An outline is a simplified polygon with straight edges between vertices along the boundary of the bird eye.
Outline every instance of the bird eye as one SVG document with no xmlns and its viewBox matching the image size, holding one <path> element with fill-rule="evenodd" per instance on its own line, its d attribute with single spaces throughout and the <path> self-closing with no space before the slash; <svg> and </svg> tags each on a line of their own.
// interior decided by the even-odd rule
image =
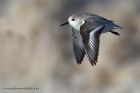
<svg viewBox="0 0 140 93">
<path fill-rule="evenodd" d="M 73 21 L 75 21 L 74 17 L 72 20 Z"/>
</svg>

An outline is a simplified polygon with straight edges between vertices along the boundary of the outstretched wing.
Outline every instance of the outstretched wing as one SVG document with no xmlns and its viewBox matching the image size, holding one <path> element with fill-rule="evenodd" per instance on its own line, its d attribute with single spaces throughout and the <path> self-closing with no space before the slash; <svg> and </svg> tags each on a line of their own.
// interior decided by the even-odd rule
<svg viewBox="0 0 140 93">
<path fill-rule="evenodd" d="M 82 64 L 81 63 L 83 60 L 85 53 L 84 45 L 83 44 L 81 36 L 80 31 L 75 31 L 77 30 L 72 29 L 73 33 L 73 46 L 75 58 L 78 64 Z"/>
<path fill-rule="evenodd" d="M 95 27 L 91 27 L 92 24 L 90 22 L 86 22 L 81 26 L 80 31 L 83 41 L 85 49 L 86 52 L 88 57 L 91 64 L 92 65 L 96 64 L 94 65 L 96 65 L 98 57 L 99 47 L 99 42 L 100 42 L 99 38 L 101 34 L 102 30 L 103 31 L 105 27 L 106 26 L 102 25 Z"/>
</svg>

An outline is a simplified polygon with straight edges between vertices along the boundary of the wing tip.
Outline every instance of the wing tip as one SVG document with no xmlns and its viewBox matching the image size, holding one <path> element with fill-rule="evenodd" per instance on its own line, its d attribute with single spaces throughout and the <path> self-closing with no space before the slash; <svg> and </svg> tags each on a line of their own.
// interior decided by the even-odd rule
<svg viewBox="0 0 140 93">
<path fill-rule="evenodd" d="M 79 66 L 82 62 L 83 61 L 77 61 L 77 63 Z"/>
<path fill-rule="evenodd" d="M 90 63 L 92 66 L 96 65 L 97 61 L 90 61 Z"/>
<path fill-rule="evenodd" d="M 80 61 L 80 59 L 76 59 L 76 61 L 78 65 L 82 64 L 82 63 L 84 56 L 83 57 Z"/>
</svg>

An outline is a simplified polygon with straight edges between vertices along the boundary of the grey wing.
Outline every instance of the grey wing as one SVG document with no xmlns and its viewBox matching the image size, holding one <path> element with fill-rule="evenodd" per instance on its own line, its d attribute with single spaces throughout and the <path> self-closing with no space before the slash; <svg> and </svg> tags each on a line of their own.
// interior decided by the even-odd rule
<svg viewBox="0 0 140 93">
<path fill-rule="evenodd" d="M 100 41 L 99 37 L 104 28 L 103 26 L 101 27 L 102 26 L 98 27 L 97 28 L 97 29 L 92 30 L 92 31 L 89 35 L 89 40 L 88 45 L 85 46 L 86 50 L 86 52 L 90 61 L 90 62 L 93 66 L 94 63 L 96 65 L 98 57 L 99 51 L 99 45 Z"/>
<path fill-rule="evenodd" d="M 96 16 L 91 16 L 87 18 L 87 21 L 91 21 L 90 22 L 92 25 L 91 24 L 92 28 L 96 28 L 98 26 L 104 25 L 107 27 L 105 28 L 109 30 L 118 29 L 116 28 L 122 29 L 122 27 L 114 23 L 114 21 L 106 19 L 106 18 L 95 15 Z"/>
<path fill-rule="evenodd" d="M 77 31 L 73 29 L 73 46 L 75 58 L 78 64 L 82 64 L 81 63 L 83 60 L 85 54 L 85 50 L 84 47 L 80 33 L 80 31 Z"/>
<path fill-rule="evenodd" d="M 96 65 L 98 57 L 99 47 L 99 42 L 100 42 L 99 38 L 102 32 L 105 27 L 104 25 L 102 26 L 96 27 L 96 28 L 92 30 L 93 29 L 88 29 L 91 31 L 82 31 L 82 27 L 81 30 L 81 34 L 83 39 L 85 50 L 87 54 L 87 56 L 92 66 L 93 65 L 95 64 Z M 81 26 L 84 27 L 84 26 L 85 25 Z"/>
</svg>

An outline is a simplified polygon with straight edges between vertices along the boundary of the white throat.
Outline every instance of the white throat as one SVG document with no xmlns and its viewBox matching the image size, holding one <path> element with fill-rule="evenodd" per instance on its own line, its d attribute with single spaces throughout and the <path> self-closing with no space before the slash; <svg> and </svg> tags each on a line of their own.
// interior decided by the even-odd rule
<svg viewBox="0 0 140 93">
<path fill-rule="evenodd" d="M 80 27 L 85 23 L 85 21 L 77 20 L 75 21 L 69 21 L 69 23 L 75 30 L 80 31 Z"/>
</svg>

